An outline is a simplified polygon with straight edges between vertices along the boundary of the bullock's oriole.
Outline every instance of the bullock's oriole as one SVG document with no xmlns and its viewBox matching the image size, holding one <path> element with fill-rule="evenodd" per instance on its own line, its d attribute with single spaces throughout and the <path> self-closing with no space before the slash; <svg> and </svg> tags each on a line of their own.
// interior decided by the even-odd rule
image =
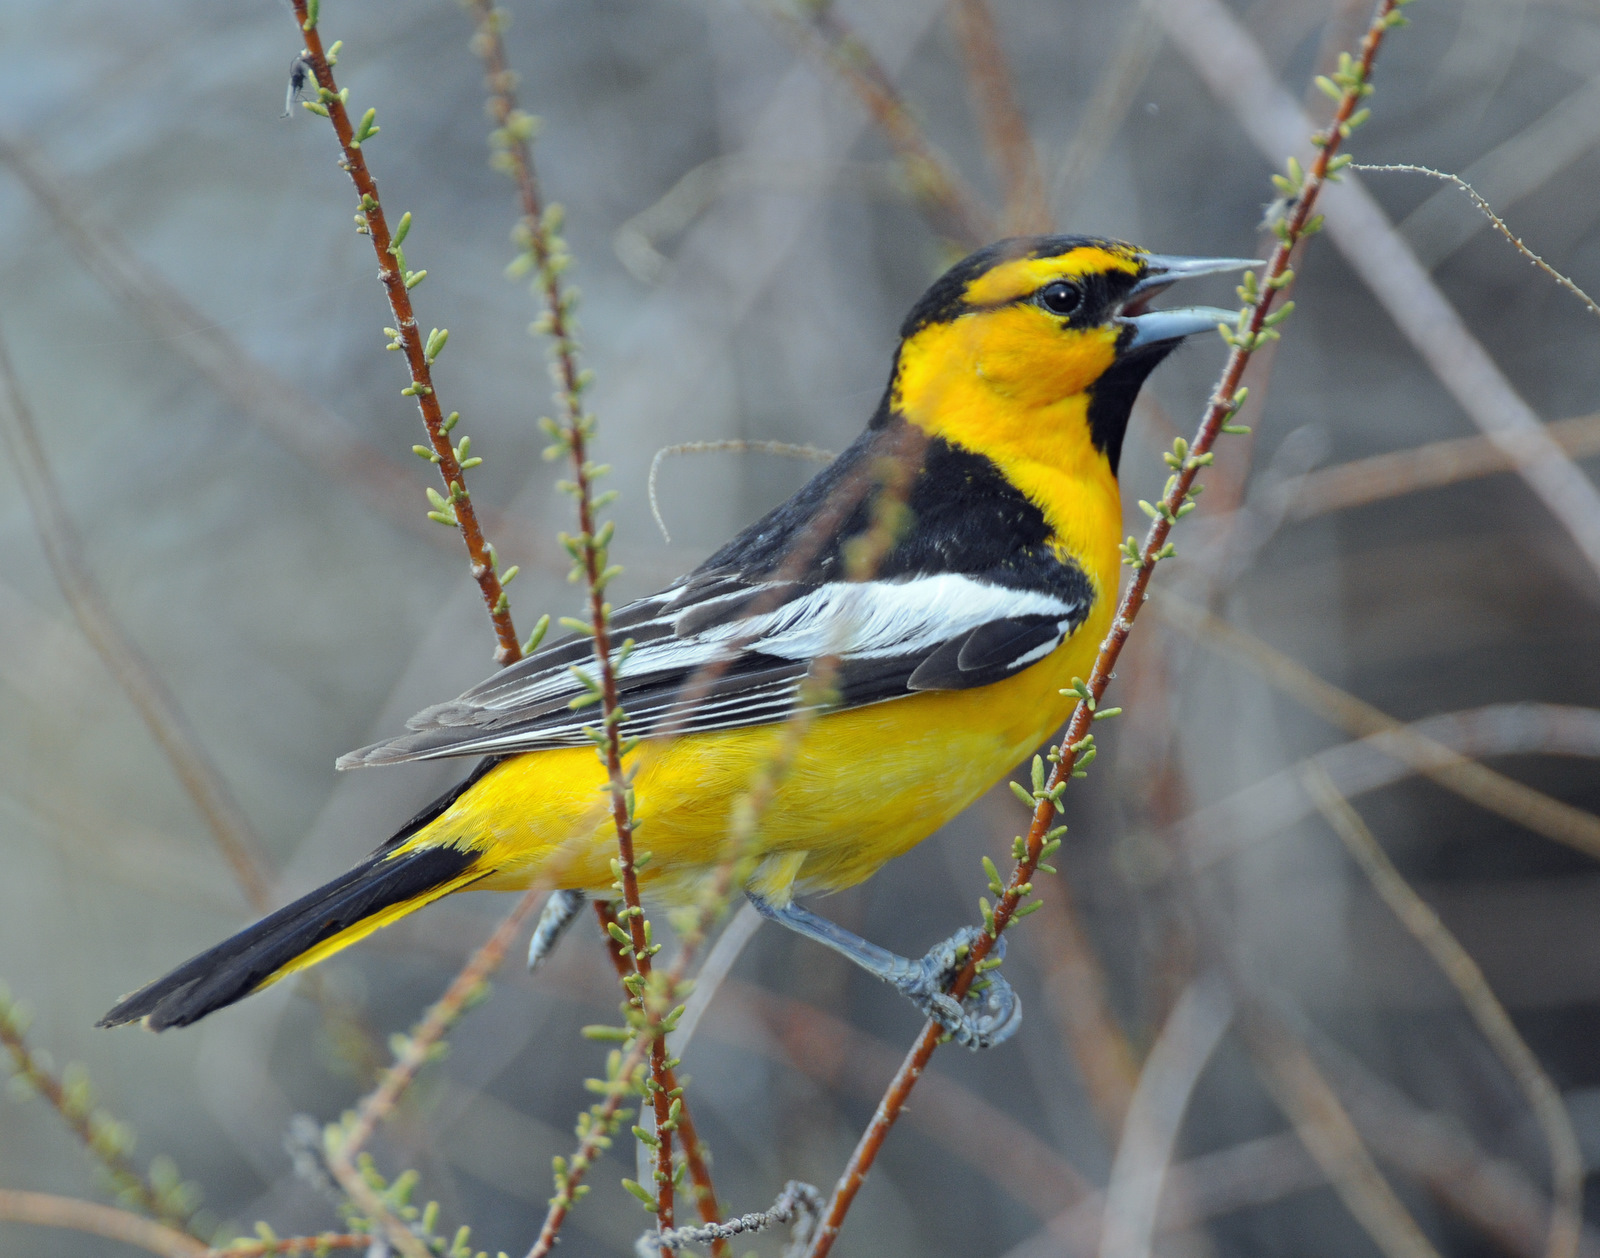
<svg viewBox="0 0 1600 1258">
<path fill-rule="evenodd" d="M 830 694 L 760 821 L 746 894 L 764 914 L 842 953 L 893 984 L 964 1043 L 977 1048 L 1006 1038 L 1019 1022 L 1018 1000 L 999 976 L 961 1008 L 943 991 L 971 932 L 962 932 L 914 962 L 877 947 L 804 909 L 793 897 L 854 886 L 959 812 L 1044 740 L 1069 714 L 1062 687 L 1087 673 L 1117 598 L 1121 520 L 1117 465 L 1134 398 L 1150 372 L 1185 337 L 1233 319 L 1220 308 L 1146 309 L 1151 298 L 1179 279 L 1250 266 L 1245 260 L 1172 258 L 1108 240 L 1058 236 L 999 242 L 952 267 L 916 304 L 903 325 L 888 387 L 864 434 L 804 488 L 661 593 L 615 611 L 614 636 L 633 643 L 618 663 L 625 736 L 645 740 L 632 761 L 640 842 L 653 856 L 640 875 L 647 894 L 670 902 L 690 896 L 724 857 L 731 810 L 772 755 L 815 660 L 835 660 Z M 584 692 L 571 670 L 589 660 L 593 640 L 578 634 L 540 650 L 451 701 L 423 710 L 400 736 L 344 757 L 341 768 L 455 756 L 485 757 L 473 773 L 350 871 L 122 1000 L 101 1024 L 186 1025 L 330 954 L 453 890 L 523 888 L 543 879 L 560 886 L 535 937 L 544 949 L 587 894 L 613 897 L 615 839 L 602 801 L 605 778 L 584 730 L 596 714 L 571 703 Z M 910 460 L 902 485 L 906 521 L 868 577 L 851 579 L 851 543 L 870 529 L 886 451 Z"/>
</svg>

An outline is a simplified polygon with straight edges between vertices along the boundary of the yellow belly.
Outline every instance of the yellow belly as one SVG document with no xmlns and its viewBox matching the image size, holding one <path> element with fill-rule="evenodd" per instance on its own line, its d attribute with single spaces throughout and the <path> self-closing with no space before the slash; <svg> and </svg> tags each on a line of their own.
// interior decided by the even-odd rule
<svg viewBox="0 0 1600 1258">
<path fill-rule="evenodd" d="M 828 892 L 857 884 L 951 819 L 1040 744 L 1066 719 L 1073 702 L 1057 693 L 1075 676 L 1086 677 L 1110 617 L 1109 601 L 1101 597 L 1086 623 L 1055 653 L 1011 679 L 973 690 L 919 694 L 820 717 L 813 723 L 759 825 L 753 856 L 774 859 L 766 869 L 781 882 L 763 889 L 784 899 L 790 887 Z M 544 880 L 557 887 L 610 895 L 615 845 L 602 766 L 592 750 L 576 748 L 528 753 L 502 762 L 460 796 L 441 816 L 407 841 L 403 850 L 445 842 L 482 851 L 480 888 L 513 890 Z M 696 734 L 644 744 L 630 757 L 636 794 L 637 848 L 652 855 L 640 876 L 647 890 L 669 901 L 682 901 L 723 856 L 733 809 L 771 758 L 783 731 L 779 725 Z"/>
</svg>

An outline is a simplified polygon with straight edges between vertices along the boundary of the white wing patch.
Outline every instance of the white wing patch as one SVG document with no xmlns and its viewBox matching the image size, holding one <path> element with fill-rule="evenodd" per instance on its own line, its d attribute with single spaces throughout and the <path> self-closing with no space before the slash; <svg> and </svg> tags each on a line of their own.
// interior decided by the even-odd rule
<svg viewBox="0 0 1600 1258">
<path fill-rule="evenodd" d="M 769 614 L 728 628 L 755 637 L 746 649 L 791 660 L 807 660 L 834 653 L 848 659 L 869 659 L 912 654 L 933 648 L 989 622 L 1019 616 L 1045 615 L 1068 621 L 1080 608 L 1049 594 L 997 586 L 957 574 L 940 574 L 908 580 L 829 584 Z"/>
<path fill-rule="evenodd" d="M 984 624 L 1014 616 L 1055 616 L 1065 636 L 1082 607 L 1045 593 L 998 586 L 958 574 L 937 574 L 909 580 L 829 583 L 772 611 L 711 626 L 690 637 L 656 639 L 633 649 L 617 673 L 622 681 L 664 672 L 695 671 L 732 653 L 755 653 L 792 661 L 806 661 L 835 653 L 846 660 L 868 660 L 927 652 Z M 556 669 L 478 700 L 473 706 L 489 712 L 510 710 L 577 693 L 567 669 Z M 703 615 L 707 601 L 635 624 L 634 632 L 690 614 Z M 1016 665 L 1045 657 L 1060 641 L 1031 649 Z M 722 596 L 726 600 L 760 598 L 762 587 L 756 586 Z"/>
<path fill-rule="evenodd" d="M 617 634 L 641 639 L 618 669 L 628 727 L 643 734 L 661 724 L 704 731 L 781 721 L 795 704 L 807 663 L 836 654 L 856 689 L 849 704 L 887 701 L 928 688 L 941 689 L 1010 674 L 1049 655 L 1072 632 L 1087 610 L 1084 600 L 1003 586 L 960 574 L 943 573 L 896 580 L 828 583 L 755 615 L 733 615 L 739 606 L 761 606 L 762 594 L 791 595 L 794 587 L 752 585 L 682 604 L 668 594 L 621 611 L 628 626 Z M 503 674 L 453 701 L 425 710 L 407 723 L 416 734 L 348 756 L 344 764 L 504 751 L 582 743 L 593 713 L 568 711 L 568 701 L 583 692 L 571 668 L 593 666 L 570 642 L 550 648 L 558 656 L 517 682 Z M 1016 657 L 1004 659 L 1004 646 L 983 648 L 972 666 L 960 661 L 985 626 L 994 626 L 1005 644 L 1005 622 L 1015 622 Z M 686 713 L 677 706 L 681 686 L 703 667 L 725 665 L 713 688 Z M 938 665 L 924 687 L 912 675 L 924 661 Z M 703 626 L 679 638 L 673 630 L 687 622 Z M 727 621 L 706 611 L 729 602 Z"/>
</svg>

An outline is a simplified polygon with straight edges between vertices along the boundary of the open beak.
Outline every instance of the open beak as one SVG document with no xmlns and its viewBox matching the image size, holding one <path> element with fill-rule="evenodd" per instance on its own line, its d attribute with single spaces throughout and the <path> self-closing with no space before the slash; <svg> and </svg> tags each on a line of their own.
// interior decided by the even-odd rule
<svg viewBox="0 0 1600 1258">
<path fill-rule="evenodd" d="M 1152 254 L 1145 257 L 1146 271 L 1127 297 L 1117 321 L 1133 329 L 1133 338 L 1121 347 L 1126 352 L 1179 341 L 1192 334 L 1213 329 L 1219 324 L 1232 324 L 1238 311 L 1203 306 L 1158 310 L 1146 310 L 1150 300 L 1180 280 L 1262 266 L 1259 260 L 1228 258 L 1195 258 Z"/>
</svg>

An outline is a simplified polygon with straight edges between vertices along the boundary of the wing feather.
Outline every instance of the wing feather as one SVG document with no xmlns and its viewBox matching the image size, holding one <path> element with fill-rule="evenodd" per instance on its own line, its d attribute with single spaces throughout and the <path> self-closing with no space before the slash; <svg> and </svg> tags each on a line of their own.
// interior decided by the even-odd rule
<svg viewBox="0 0 1600 1258">
<path fill-rule="evenodd" d="M 1088 612 L 1087 598 L 1012 586 L 974 576 L 945 572 L 899 579 L 811 584 L 752 580 L 728 574 L 699 574 L 659 595 L 624 607 L 613 618 L 615 640 L 633 642 L 617 669 L 626 737 L 654 737 L 773 723 L 792 713 L 804 678 L 815 659 L 838 656 L 837 706 L 851 707 L 903 697 L 921 691 L 987 685 L 1035 662 L 1066 639 Z M 587 693 L 573 671 L 592 667 L 590 639 L 574 635 L 530 656 L 450 701 L 426 709 L 407 722 L 409 733 L 342 757 L 340 767 L 468 755 L 502 755 L 587 743 L 594 709 L 572 704 Z"/>
</svg>

